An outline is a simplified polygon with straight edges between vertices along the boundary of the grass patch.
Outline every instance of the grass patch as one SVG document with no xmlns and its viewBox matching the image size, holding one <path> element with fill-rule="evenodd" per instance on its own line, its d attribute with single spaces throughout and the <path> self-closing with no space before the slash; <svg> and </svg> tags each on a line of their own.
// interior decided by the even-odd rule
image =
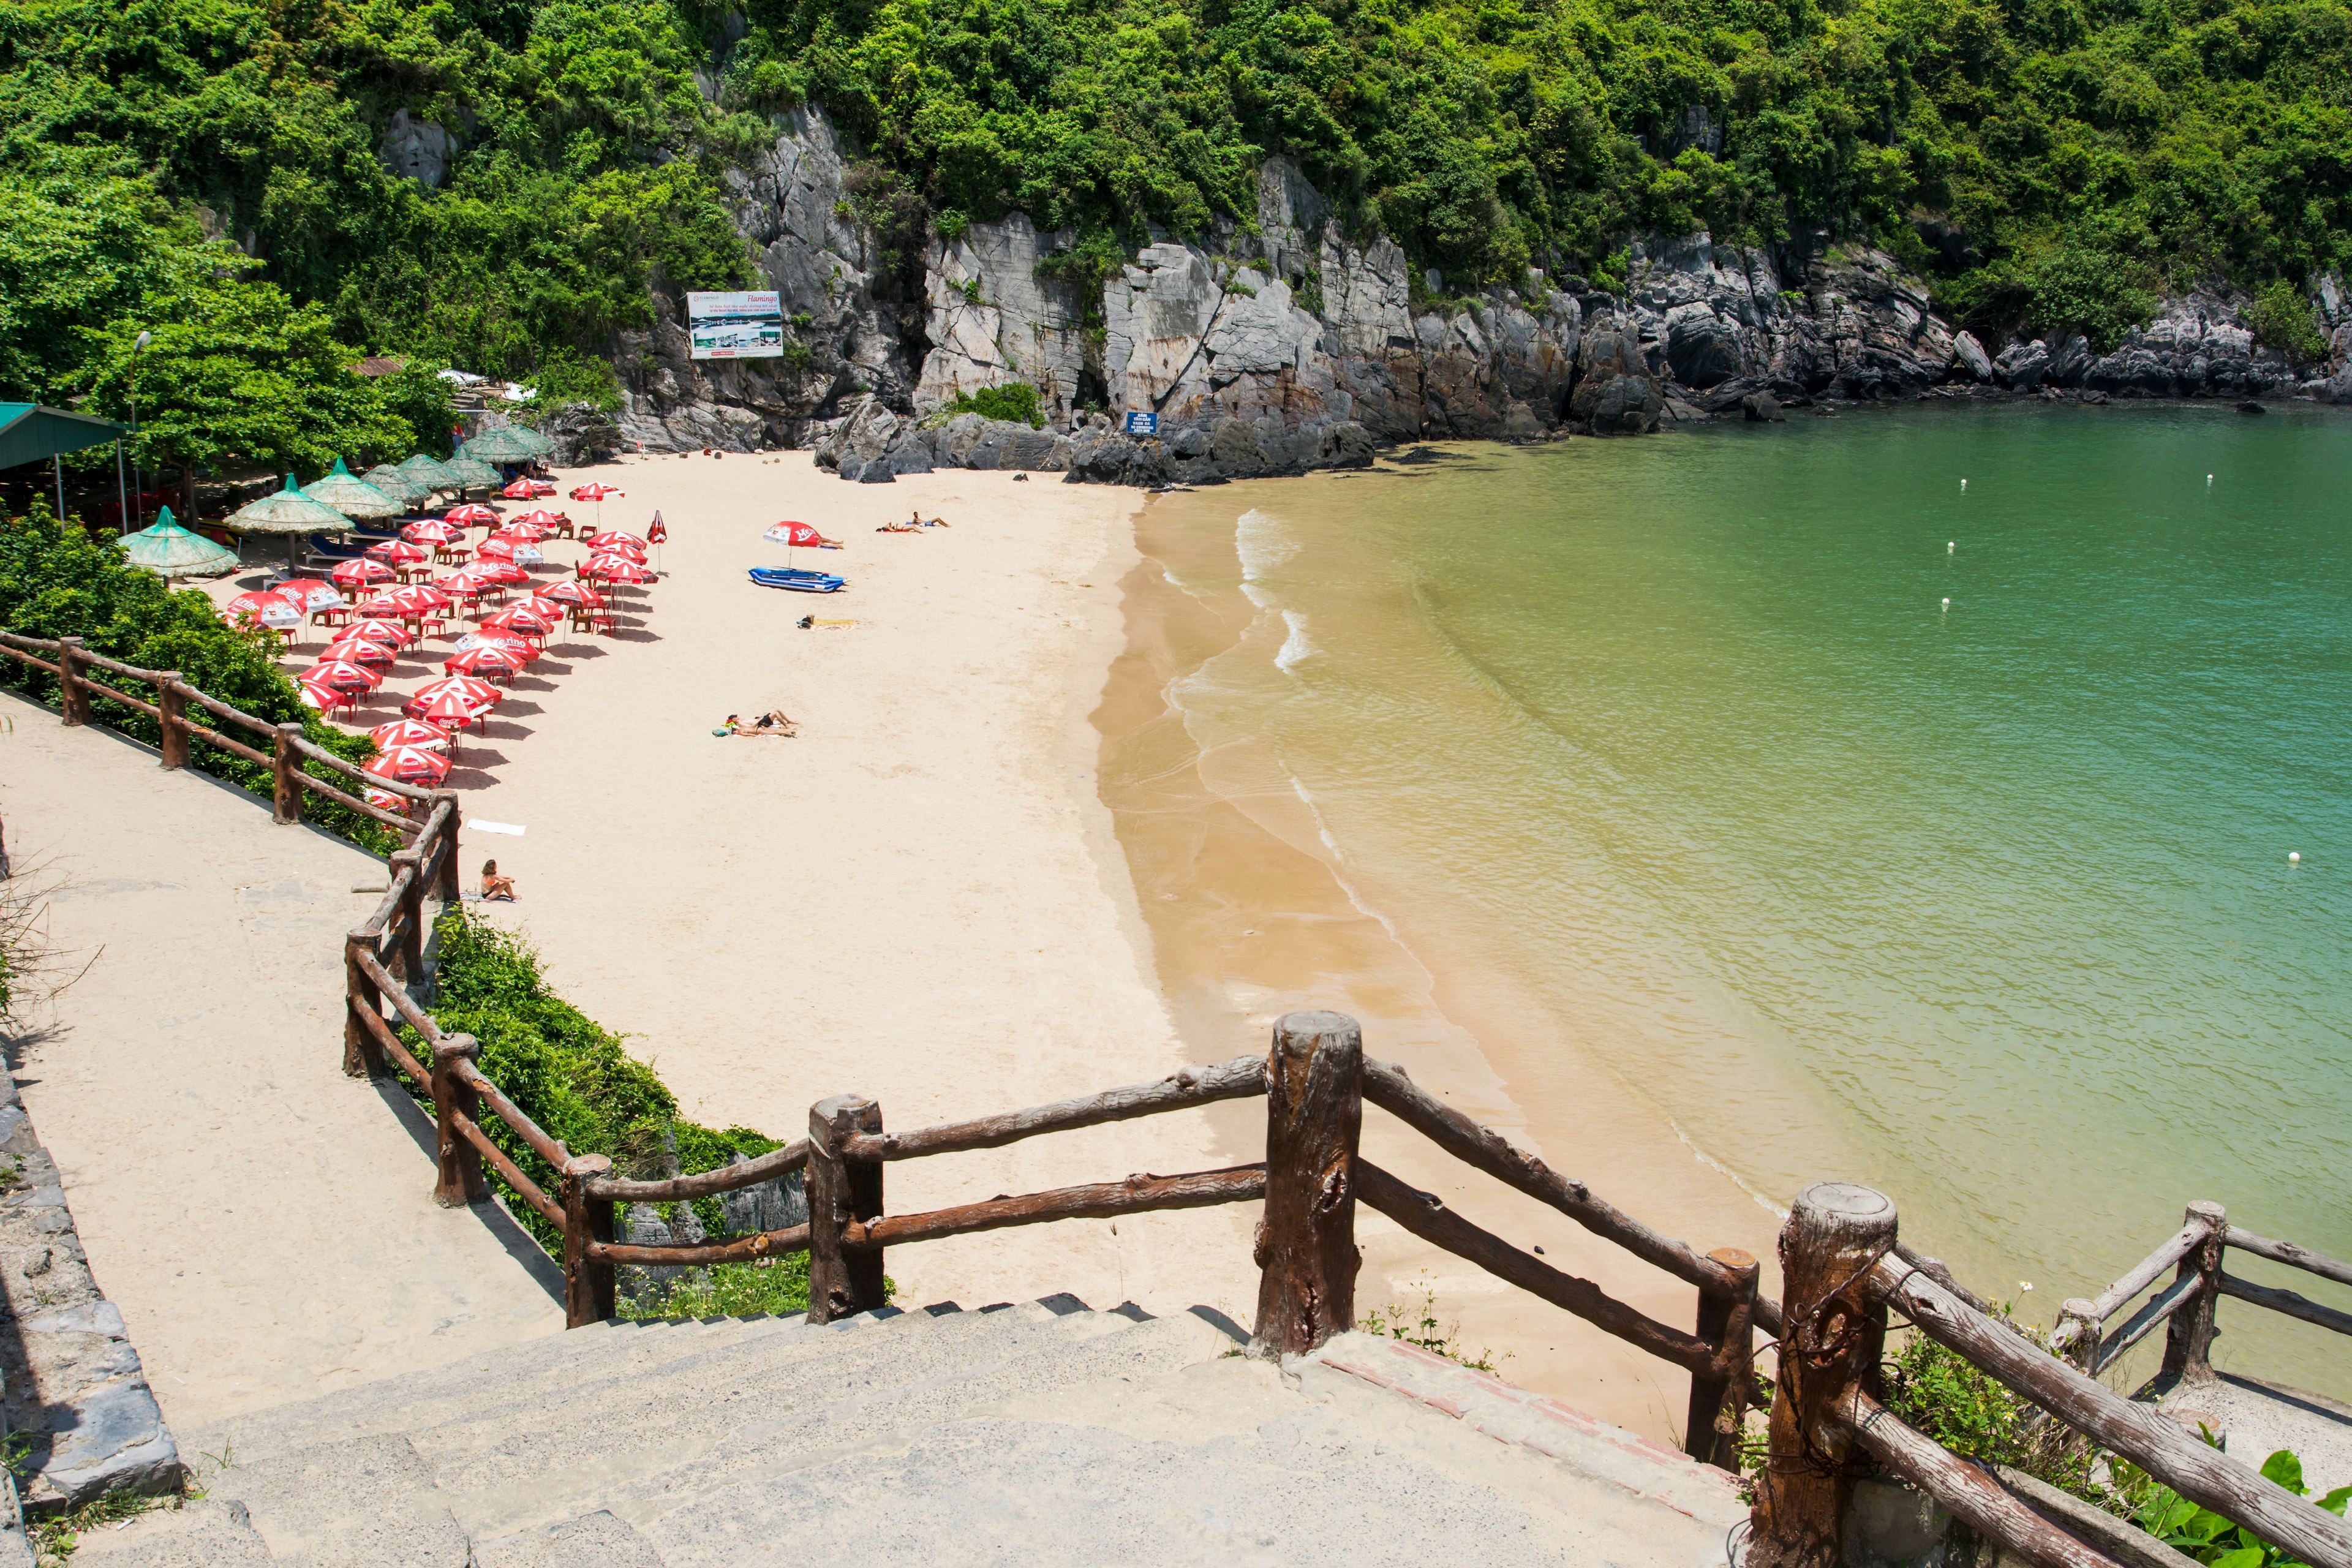
<svg viewBox="0 0 2352 1568">
<path fill-rule="evenodd" d="M 1498 1357 L 1490 1348 L 1482 1347 L 1474 1356 L 1461 1339 L 1459 1321 L 1443 1324 L 1436 1311 L 1436 1293 L 1424 1269 L 1415 1284 L 1422 1301 L 1413 1308 L 1393 1301 L 1366 1313 L 1356 1325 L 1360 1331 L 1402 1341 L 1475 1370 L 1498 1374 L 1501 1362 L 1509 1359 L 1509 1352 Z"/>
<path fill-rule="evenodd" d="M 436 1020 L 445 1033 L 470 1034 L 480 1045 L 479 1068 L 549 1134 L 574 1152 L 609 1155 L 617 1173 L 644 1178 L 698 1173 L 769 1152 L 783 1142 L 749 1127 L 711 1128 L 678 1116 L 676 1100 L 651 1068 L 627 1054 L 623 1040 L 553 993 L 546 984 L 536 950 L 518 936 L 471 919 L 461 906 L 451 905 L 437 919 Z M 796 1258 L 719 1266 L 681 1276 L 661 1300 L 624 1305 L 624 1317 L 800 1312 L 807 1304 L 806 1258 Z M 498 1146 L 551 1196 L 557 1188 L 557 1173 L 499 1119 L 486 1114 L 482 1124 Z M 561 1258 L 562 1235 L 527 1205 L 510 1203 L 515 1218 L 553 1257 Z M 706 1198 L 692 1205 L 697 1221 L 712 1236 L 729 1230 L 718 1198 Z M 411 1084 L 410 1093 L 429 1108 L 429 1094 Z M 415 1050 L 422 1043 L 404 1026 L 402 1037 Z M 667 1220 L 679 1205 L 661 1205 Z"/>
<path fill-rule="evenodd" d="M 962 414 L 975 414 L 991 420 L 1024 423 L 1034 428 L 1042 428 L 1045 422 L 1037 387 L 1027 384 L 1013 383 L 982 388 L 971 393 L 961 392 L 934 414 L 930 423 L 940 423 Z"/>
</svg>

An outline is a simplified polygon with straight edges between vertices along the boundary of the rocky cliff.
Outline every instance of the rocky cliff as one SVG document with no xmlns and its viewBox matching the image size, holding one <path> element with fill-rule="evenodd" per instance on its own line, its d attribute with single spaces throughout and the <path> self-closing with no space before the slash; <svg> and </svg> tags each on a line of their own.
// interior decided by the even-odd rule
<svg viewBox="0 0 2352 1568">
<path fill-rule="evenodd" d="M 1787 404 L 1958 394 L 2244 397 L 2352 384 L 2352 371 L 2329 382 L 2252 342 L 2242 298 L 2208 289 L 2174 300 L 2105 355 L 2078 334 L 1987 345 L 1934 313 L 1926 283 L 1881 252 L 1809 233 L 1773 249 L 1716 247 L 1704 233 L 1633 249 L 1621 291 L 1533 269 L 1515 286 L 1453 295 L 1434 272 L 1412 278 L 1404 252 L 1383 237 L 1350 234 L 1323 195 L 1285 158 L 1263 166 L 1254 227 L 1225 218 L 1198 239 L 1157 238 L 1094 291 L 1055 273 L 1073 236 L 1039 232 L 1024 215 L 887 246 L 856 214 L 854 156 L 821 110 L 778 116 L 773 147 L 733 176 L 736 216 L 791 322 L 782 360 L 692 362 L 675 297 L 657 298 L 659 325 L 619 339 L 614 354 L 625 389 L 617 442 L 652 451 L 814 444 L 821 464 L 868 483 L 942 466 L 1015 468 L 1114 483 L 1196 481 L 1366 464 L 1383 445 L 1436 438 L 1542 439 L 1567 433 L 1635 434 L 1710 414 L 1772 417 Z M 1045 429 L 944 414 L 958 396 L 1011 382 L 1039 388 Z M 2315 298 L 2340 367 L 2352 342 L 2352 305 L 2331 277 Z M 1157 437 L 1132 439 L 1111 423 L 1128 410 L 1157 414 Z"/>
</svg>

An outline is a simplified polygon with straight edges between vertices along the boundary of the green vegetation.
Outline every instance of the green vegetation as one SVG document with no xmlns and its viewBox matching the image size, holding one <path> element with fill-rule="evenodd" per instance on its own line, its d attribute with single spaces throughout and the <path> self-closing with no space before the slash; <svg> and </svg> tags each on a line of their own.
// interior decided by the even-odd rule
<svg viewBox="0 0 2352 1568">
<path fill-rule="evenodd" d="M 1707 226 L 1723 241 L 1770 241 L 1811 227 L 1885 245 L 1935 277 L 1943 304 L 1978 324 L 2082 325 L 2104 342 L 2143 315 L 2156 294 L 2218 273 L 2265 292 L 2265 341 L 2311 347 L 2284 293 L 2345 258 L 2352 206 L 2352 0 L 353 0 L 320 6 L 248 0 L 25 0 L 0 14 L 0 393 L 128 412 L 127 342 L 144 325 L 162 341 L 141 379 L 157 458 L 303 467 L 328 450 L 362 458 L 438 436 L 425 373 L 446 363 L 611 404 L 611 334 L 649 321 L 648 288 L 740 287 L 756 275 L 723 199 L 728 179 L 774 135 L 766 116 L 807 100 L 828 108 L 868 150 L 845 205 L 877 229 L 885 279 L 908 277 L 927 226 L 950 234 L 1016 208 L 1079 237 L 1052 263 L 1057 276 L 1095 283 L 1153 226 L 1197 237 L 1222 215 L 1255 223 L 1255 172 L 1267 154 L 1294 155 L 1358 233 L 1389 232 L 1454 295 L 1540 265 L 1617 285 L 1630 239 Z M 389 171 L 378 154 L 396 117 L 444 177 L 435 189 Z M 354 387 L 340 367 L 363 349 L 415 360 L 410 386 Z"/>
<path fill-rule="evenodd" d="M 1044 426 L 1045 421 L 1038 388 L 1027 384 L 1014 383 L 985 387 L 971 393 L 960 392 L 933 414 L 929 422 L 936 423 L 970 412 L 992 420 L 1026 423 L 1034 428 Z"/>
<path fill-rule="evenodd" d="M 2300 1561 L 2221 1515 L 2185 1499 L 2130 1465 L 2117 1461 L 2118 1484 L 2130 1517 L 2150 1534 L 2210 1568 L 2301 1568 Z M 2310 1496 L 2298 1455 L 2284 1449 L 2273 1453 L 2261 1468 L 2263 1477 L 2297 1496 Z M 2342 1518 L 2352 1500 L 2352 1486 L 2346 1486 L 2314 1500 L 2318 1506 Z"/>
<path fill-rule="evenodd" d="M 2053 1487 L 2102 1506 L 2113 1506 L 2105 1489 L 2095 1481 L 2094 1456 L 2064 1428 L 2042 1418 L 2039 1410 L 1957 1353 L 1914 1331 L 1883 1367 L 1885 1405 L 1894 1415 L 1952 1451 L 1990 1466 L 2002 1465 L 2023 1470 Z M 2046 1336 L 2021 1329 L 2039 1343 Z"/>
<path fill-rule="evenodd" d="M 38 638 L 81 636 L 88 650 L 147 669 L 177 669 L 195 688 L 268 723 L 301 722 L 309 740 L 354 763 L 374 754 L 372 741 L 339 731 L 302 706 L 293 683 L 275 664 L 279 650 L 275 633 L 223 624 L 208 598 L 196 590 L 169 591 L 159 577 L 125 563 L 118 547 L 95 543 L 79 529 L 60 527 L 46 504 L 37 504 L 29 514 L 0 523 L 0 628 Z M 305 818 L 381 853 L 399 847 L 383 827 L 322 797 L 308 795 Z M 271 793 L 270 772 L 196 739 L 190 749 L 193 765 L 267 798 Z M 152 745 L 161 742 L 155 719 L 93 693 L 92 720 Z M 9 658 L 0 658 L 0 684 L 47 703 L 58 700 L 58 678 Z M 308 762 L 305 769 L 342 787 L 351 781 Z M 134 681 L 124 688 L 138 696 L 151 696 Z M 107 685 L 118 679 L 100 672 Z"/>
<path fill-rule="evenodd" d="M 626 1054 L 621 1040 L 553 994 L 544 983 L 536 953 L 523 940 L 467 918 L 461 906 L 450 905 L 438 919 L 435 1017 L 445 1032 L 471 1034 L 480 1044 L 479 1068 L 544 1130 L 575 1153 L 607 1153 L 620 1173 L 649 1172 L 676 1151 L 677 1173 L 696 1173 L 772 1151 L 781 1142 L 745 1127 L 713 1130 L 677 1116 L 677 1100 L 650 1068 Z M 768 1262 L 719 1266 L 642 1311 L 661 1316 L 803 1310 L 807 1303 L 807 1268 L 804 1254 Z M 482 1122 L 503 1152 L 551 1195 L 557 1189 L 556 1173 L 498 1118 L 487 1115 Z M 561 1234 L 520 1200 L 508 1205 L 514 1215 L 552 1256 L 561 1257 Z M 696 1217 L 709 1235 L 727 1232 L 717 1199 L 695 1203 Z M 412 1083 L 410 1091 L 429 1105 L 429 1094 Z M 413 1031 L 403 1032 L 413 1049 L 418 1044 Z"/>
<path fill-rule="evenodd" d="M 1424 1268 L 1414 1285 L 1422 1299 L 1416 1307 L 1392 1301 L 1367 1312 L 1356 1324 L 1358 1331 L 1399 1340 L 1475 1370 L 1498 1374 L 1501 1361 L 1509 1359 L 1509 1352 L 1498 1358 L 1491 1349 L 1483 1347 L 1473 1355 L 1460 1337 L 1460 1323 L 1442 1323 L 1437 1314 L 1435 1288 Z"/>
</svg>

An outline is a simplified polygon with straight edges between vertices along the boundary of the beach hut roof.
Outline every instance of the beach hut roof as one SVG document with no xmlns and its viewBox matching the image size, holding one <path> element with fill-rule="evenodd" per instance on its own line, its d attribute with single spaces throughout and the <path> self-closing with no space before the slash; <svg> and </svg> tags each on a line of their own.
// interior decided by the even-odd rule
<svg viewBox="0 0 2352 1568">
<path fill-rule="evenodd" d="M 120 539 L 130 564 L 168 578 L 183 576 L 215 576 L 237 569 L 241 563 L 238 554 L 180 526 L 165 506 L 155 525 Z"/>
<path fill-rule="evenodd" d="M 487 463 L 517 463 L 528 461 L 541 455 L 540 449 L 524 437 L 524 433 L 520 427 L 509 425 L 490 426 L 467 440 L 458 450 L 459 457 Z"/>
<path fill-rule="evenodd" d="M 350 519 L 373 519 L 397 515 L 402 509 L 399 501 L 377 488 L 350 474 L 342 459 L 338 457 L 331 472 L 301 489 L 310 499 L 324 503 Z"/>
<path fill-rule="evenodd" d="M 490 488 L 503 484 L 503 477 L 487 463 L 460 455 L 442 466 L 450 475 L 453 485 L 464 488 Z"/>
<path fill-rule="evenodd" d="M 431 493 L 431 487 L 416 477 L 404 472 L 396 465 L 383 464 L 371 469 L 360 477 L 365 481 L 404 505 L 412 505 L 425 500 Z"/>
<path fill-rule="evenodd" d="M 289 473 L 282 489 L 248 503 L 225 520 L 226 527 L 249 533 L 300 534 L 316 530 L 340 531 L 348 527 L 348 519 L 334 508 L 307 496 L 296 485 L 293 474 Z"/>
<path fill-rule="evenodd" d="M 420 452 L 396 465 L 398 469 L 434 490 L 457 489 L 460 482 L 439 459 Z"/>
</svg>

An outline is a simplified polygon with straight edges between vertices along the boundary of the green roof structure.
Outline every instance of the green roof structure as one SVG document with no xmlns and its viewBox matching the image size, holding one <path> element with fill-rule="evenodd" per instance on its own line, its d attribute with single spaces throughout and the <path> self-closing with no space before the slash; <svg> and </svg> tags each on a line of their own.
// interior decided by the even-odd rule
<svg viewBox="0 0 2352 1568">
<path fill-rule="evenodd" d="M 217 576 L 238 569 L 241 563 L 238 554 L 178 525 L 168 507 L 163 508 L 158 521 L 150 528 L 124 536 L 120 541 L 130 564 L 170 579 L 185 576 Z"/>
</svg>

